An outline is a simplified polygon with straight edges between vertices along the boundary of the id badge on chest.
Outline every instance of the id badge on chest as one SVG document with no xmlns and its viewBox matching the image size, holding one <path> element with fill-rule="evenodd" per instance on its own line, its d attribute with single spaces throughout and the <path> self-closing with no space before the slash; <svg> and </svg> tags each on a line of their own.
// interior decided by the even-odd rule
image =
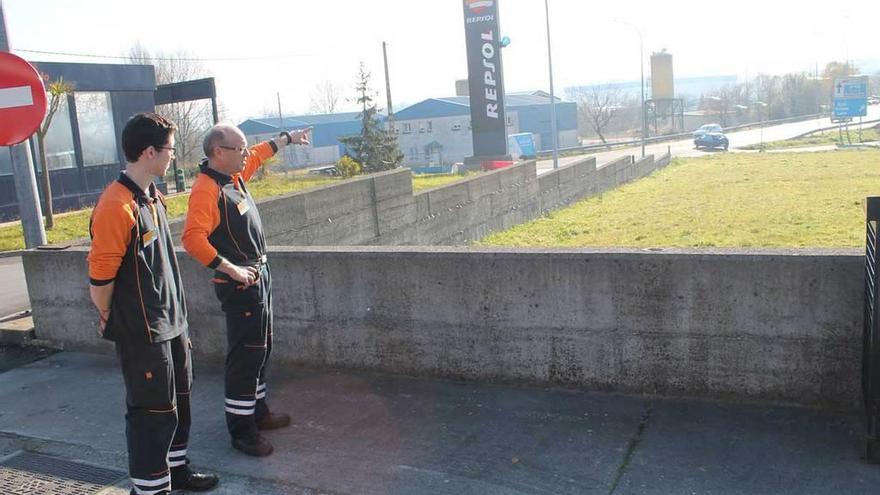
<svg viewBox="0 0 880 495">
<path fill-rule="evenodd" d="M 146 232 L 142 235 L 142 244 L 144 248 L 148 247 L 151 244 L 157 240 L 158 236 L 158 229 L 153 229 Z"/>
<path fill-rule="evenodd" d="M 249 203 L 247 199 L 246 198 L 237 204 L 237 208 L 239 212 L 242 217 L 248 210 L 249 212 Z"/>
</svg>

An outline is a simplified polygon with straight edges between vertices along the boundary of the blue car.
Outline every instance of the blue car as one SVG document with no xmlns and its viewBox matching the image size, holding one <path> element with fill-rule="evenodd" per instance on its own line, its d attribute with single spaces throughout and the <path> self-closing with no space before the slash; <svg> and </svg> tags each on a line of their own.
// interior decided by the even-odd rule
<svg viewBox="0 0 880 495">
<path fill-rule="evenodd" d="M 714 132 L 719 133 L 723 133 L 723 128 L 718 124 L 705 124 L 693 132 L 692 135 L 695 138 L 706 133 Z"/>
<path fill-rule="evenodd" d="M 697 149 L 704 148 L 709 149 L 722 148 L 726 151 L 728 150 L 729 144 L 728 138 L 721 132 L 706 132 L 695 137 L 694 144 Z"/>
</svg>

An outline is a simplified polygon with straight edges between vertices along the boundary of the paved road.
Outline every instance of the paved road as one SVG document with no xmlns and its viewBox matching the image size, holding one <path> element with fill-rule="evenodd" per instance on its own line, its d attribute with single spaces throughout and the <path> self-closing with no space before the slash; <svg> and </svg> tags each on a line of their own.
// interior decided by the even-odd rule
<svg viewBox="0 0 880 495">
<path fill-rule="evenodd" d="M 828 118 L 824 118 L 765 127 L 763 131 L 763 141 L 767 142 L 788 139 L 813 130 L 833 125 Z M 646 154 L 653 154 L 657 156 L 666 153 L 668 148 L 674 157 L 700 156 L 718 151 L 706 151 L 694 149 L 692 138 L 678 141 L 649 144 L 646 148 Z M 560 167 L 578 160 L 586 156 L 596 156 L 599 166 L 624 156 L 640 154 L 640 147 L 629 147 L 605 152 L 591 153 L 579 156 L 566 157 L 558 159 Z M 760 143 L 762 138 L 762 132 L 759 128 L 728 133 L 727 135 L 730 141 L 730 147 L 735 148 Z M 537 161 L 538 175 L 552 170 L 552 159 Z M 880 118 L 880 106 L 875 105 L 869 107 L 868 116 L 863 120 L 872 120 Z"/>
<path fill-rule="evenodd" d="M 5 316 L 22 311 L 30 307 L 28 297 L 25 277 L 20 256 L 0 258 L 0 317 Z"/>
<path fill-rule="evenodd" d="M 292 426 L 265 434 L 276 447 L 274 455 L 259 460 L 241 455 L 230 447 L 223 414 L 223 369 L 195 359 L 196 377 L 192 398 L 193 428 L 188 454 L 194 464 L 220 473 L 222 483 L 212 495 L 264 494 L 269 495 L 462 495 L 601 495 L 738 494 L 782 495 L 825 494 L 876 495 L 880 486 L 880 468 L 859 461 L 864 429 L 861 414 L 845 414 L 808 409 L 660 399 L 537 387 L 525 387 L 336 371 L 310 371 L 278 364 L 272 369 L 269 397 L 273 408 L 293 414 Z M 0 374 L 0 458 L 21 450 L 100 465 L 124 473 L 126 466 L 124 435 L 125 395 L 115 356 L 64 352 Z M 127 488 L 120 487 L 105 494 L 127 495 Z"/>
</svg>

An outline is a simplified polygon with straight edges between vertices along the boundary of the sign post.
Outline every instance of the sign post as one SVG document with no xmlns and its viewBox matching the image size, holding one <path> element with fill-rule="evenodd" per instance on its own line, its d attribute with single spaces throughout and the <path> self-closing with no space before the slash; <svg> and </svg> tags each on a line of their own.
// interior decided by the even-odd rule
<svg viewBox="0 0 880 495">
<path fill-rule="evenodd" d="M 508 150 L 507 128 L 504 104 L 504 89 L 498 13 L 498 0 L 463 0 L 468 70 L 469 98 L 472 131 L 473 157 L 465 157 L 465 165 L 469 168 L 476 166 L 484 168 L 494 168 L 512 163 Z"/>
<path fill-rule="evenodd" d="M 29 146 L 26 141 L 37 129 L 45 115 L 46 109 L 46 93 L 39 73 L 26 61 L 8 52 L 10 48 L 6 28 L 2 0 L 0 0 L 0 122 L 4 123 L 0 128 L 0 146 L 9 146 L 20 217 L 24 233 L 26 248 L 33 248 L 46 243 L 46 237 L 33 164 Z"/>
</svg>

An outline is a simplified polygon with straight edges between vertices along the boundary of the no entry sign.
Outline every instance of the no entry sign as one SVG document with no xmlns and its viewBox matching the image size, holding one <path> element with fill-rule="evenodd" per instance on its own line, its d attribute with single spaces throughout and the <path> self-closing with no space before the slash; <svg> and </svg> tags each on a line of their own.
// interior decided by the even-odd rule
<svg viewBox="0 0 880 495">
<path fill-rule="evenodd" d="M 0 52 L 0 146 L 9 146 L 20 143 L 29 138 L 37 129 L 41 123 L 46 113 L 47 101 L 42 79 L 34 67 L 22 58 L 7 52 Z"/>
</svg>

